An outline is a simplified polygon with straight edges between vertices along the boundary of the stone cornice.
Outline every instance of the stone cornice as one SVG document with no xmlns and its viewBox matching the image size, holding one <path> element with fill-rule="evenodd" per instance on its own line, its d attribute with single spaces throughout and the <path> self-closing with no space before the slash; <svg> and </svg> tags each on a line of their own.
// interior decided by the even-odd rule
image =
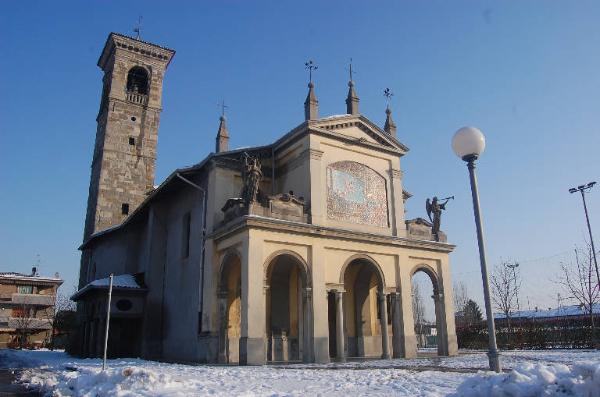
<svg viewBox="0 0 600 397">
<path fill-rule="evenodd" d="M 249 215 L 245 215 L 221 227 L 208 235 L 207 238 L 211 238 L 218 241 L 238 232 L 247 229 L 266 229 L 279 232 L 283 232 L 295 234 L 300 234 L 305 236 L 349 240 L 357 242 L 426 250 L 444 253 L 449 253 L 453 251 L 455 246 L 451 244 L 444 243 L 428 240 L 418 240 L 399 237 L 375 234 L 321 226 L 277 219 Z"/>
<path fill-rule="evenodd" d="M 165 69 L 168 66 L 174 55 L 175 51 L 161 46 L 136 39 L 131 37 L 116 33 L 110 33 L 108 37 L 98 62 L 98 66 L 104 70 L 106 66 L 107 61 L 117 48 L 137 54 L 141 54 L 158 62 L 164 64 Z"/>
</svg>

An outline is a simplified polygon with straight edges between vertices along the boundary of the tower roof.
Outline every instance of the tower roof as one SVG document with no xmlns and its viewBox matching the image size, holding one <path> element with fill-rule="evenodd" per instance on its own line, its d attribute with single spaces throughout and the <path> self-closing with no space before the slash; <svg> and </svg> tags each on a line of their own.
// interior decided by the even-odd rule
<svg viewBox="0 0 600 397">
<path fill-rule="evenodd" d="M 166 63 L 165 68 L 168 66 L 175 54 L 175 50 L 170 49 L 162 46 L 144 41 L 128 36 L 119 33 L 111 32 L 108 36 L 101 54 L 98 61 L 98 66 L 103 69 L 110 55 L 114 52 L 116 48 L 120 48 L 124 50 L 147 56 L 151 59 Z"/>
<path fill-rule="evenodd" d="M 304 103 L 305 113 L 305 120 L 314 120 L 318 119 L 318 100 L 315 93 L 314 89 L 314 85 L 311 80 L 308 85 L 309 91 L 306 99 Z"/>
</svg>

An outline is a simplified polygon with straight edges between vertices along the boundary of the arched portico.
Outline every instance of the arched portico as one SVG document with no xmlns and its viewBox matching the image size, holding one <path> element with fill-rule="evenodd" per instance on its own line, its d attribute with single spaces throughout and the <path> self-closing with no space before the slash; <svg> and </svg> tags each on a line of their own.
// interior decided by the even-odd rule
<svg viewBox="0 0 600 397">
<path fill-rule="evenodd" d="M 447 326 L 446 317 L 446 308 L 442 284 L 437 272 L 430 266 L 426 264 L 419 264 L 411 271 L 411 286 L 414 275 L 419 273 L 423 273 L 428 276 L 429 280 L 431 281 L 433 292 L 431 296 L 434 302 L 435 326 L 437 338 L 437 351 L 439 356 L 445 356 L 449 355 Z M 416 338 L 420 337 L 417 329 L 415 329 Z M 415 328 L 418 328 L 420 324 L 415 323 Z M 413 310 L 414 312 L 414 299 L 413 301 Z M 415 313 L 413 312 L 413 318 L 415 317 Z M 423 297 L 426 299 L 430 297 Z"/>
<path fill-rule="evenodd" d="M 340 278 L 340 284 L 343 288 L 335 291 L 329 295 L 329 319 L 330 355 L 342 361 L 347 357 L 390 357 L 388 334 L 388 306 L 385 291 L 385 282 L 383 273 L 377 263 L 371 258 L 365 255 L 356 255 L 349 258 L 342 267 Z"/>
<path fill-rule="evenodd" d="M 229 251 L 224 257 L 219 275 L 218 296 L 219 320 L 219 363 L 239 363 L 239 357 L 240 349 L 239 344 L 241 333 L 241 257 L 236 251 Z"/>
<path fill-rule="evenodd" d="M 312 360 L 311 328 L 312 300 L 309 271 L 308 267 L 302 258 L 292 251 L 280 251 L 268 257 L 265 268 L 266 320 L 267 362 L 290 362 L 297 361 L 308 362 Z"/>
</svg>

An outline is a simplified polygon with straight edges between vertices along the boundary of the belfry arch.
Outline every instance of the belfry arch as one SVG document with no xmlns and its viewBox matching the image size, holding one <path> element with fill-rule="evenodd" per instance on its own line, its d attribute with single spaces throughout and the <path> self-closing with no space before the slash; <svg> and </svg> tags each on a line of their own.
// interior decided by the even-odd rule
<svg viewBox="0 0 600 397">
<path fill-rule="evenodd" d="M 267 362 L 308 362 L 312 361 L 311 338 L 312 301 L 309 270 L 302 258 L 293 252 L 281 251 L 273 255 L 267 260 L 265 270 L 266 320 Z"/>
<path fill-rule="evenodd" d="M 226 254 L 222 262 L 219 278 L 218 290 L 219 328 L 219 363 L 239 363 L 239 344 L 241 333 L 241 260 L 240 256 L 237 252 L 231 251 Z"/>
<path fill-rule="evenodd" d="M 144 68 L 140 66 L 133 66 L 129 71 L 127 77 L 127 82 L 126 86 L 127 92 L 144 95 L 148 95 L 149 87 L 149 75 L 148 71 Z"/>
</svg>

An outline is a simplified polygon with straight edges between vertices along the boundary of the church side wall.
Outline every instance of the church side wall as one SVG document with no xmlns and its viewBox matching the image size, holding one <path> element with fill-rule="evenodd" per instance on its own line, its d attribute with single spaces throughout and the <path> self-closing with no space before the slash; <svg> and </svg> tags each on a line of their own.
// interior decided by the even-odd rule
<svg viewBox="0 0 600 397">
<path fill-rule="evenodd" d="M 202 193 L 190 186 L 185 186 L 179 194 L 171 194 L 172 199 L 164 200 L 166 236 L 164 279 L 162 346 L 162 359 L 173 360 L 192 361 L 197 359 L 197 344 L 199 308 L 199 291 L 202 248 L 202 230 L 203 200 Z M 188 213 L 190 217 L 189 254 L 185 256 L 185 222 Z"/>
</svg>

